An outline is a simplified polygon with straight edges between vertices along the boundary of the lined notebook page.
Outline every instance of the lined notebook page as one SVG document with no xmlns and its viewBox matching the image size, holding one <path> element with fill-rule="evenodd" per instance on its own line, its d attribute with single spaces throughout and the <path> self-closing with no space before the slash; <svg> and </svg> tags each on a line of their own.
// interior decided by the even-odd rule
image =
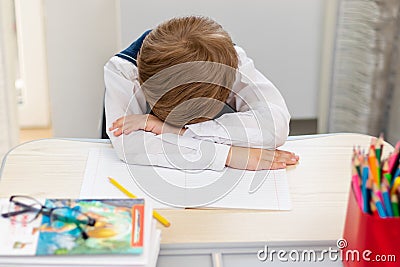
<svg viewBox="0 0 400 267">
<path fill-rule="evenodd" d="M 214 202 L 203 208 L 223 208 L 246 209 L 271 210 L 291 210 L 291 203 L 287 181 L 286 170 L 264 171 L 258 171 L 256 175 L 265 175 L 266 179 L 256 192 L 249 193 L 250 184 L 256 172 L 238 170 L 227 168 L 224 171 L 236 178 L 241 173 L 241 178 L 235 186 L 226 194 Z M 120 160 L 112 148 L 99 148 L 97 149 L 91 149 L 89 153 L 83 182 L 81 187 L 80 198 L 122 198 L 126 196 L 111 184 L 107 177 L 113 177 L 128 190 L 139 197 L 145 198 L 155 209 L 172 208 L 172 207 L 159 202 L 142 191 L 133 178 L 126 164 Z M 159 167 L 145 166 L 139 166 L 135 165 L 133 169 L 134 175 L 139 174 L 146 175 L 150 169 L 154 170 L 168 182 L 179 187 L 188 188 L 202 187 L 211 184 L 220 178 L 223 172 L 219 172 L 208 170 L 193 172 L 177 170 Z"/>
</svg>

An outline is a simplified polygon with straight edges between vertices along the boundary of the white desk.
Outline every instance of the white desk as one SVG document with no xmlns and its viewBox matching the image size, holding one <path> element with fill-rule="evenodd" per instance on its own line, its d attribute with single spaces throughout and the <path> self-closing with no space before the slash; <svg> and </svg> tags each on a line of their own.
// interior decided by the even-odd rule
<svg viewBox="0 0 400 267">
<path fill-rule="evenodd" d="M 300 155 L 300 162 L 297 166 L 288 168 L 288 179 L 293 206 L 291 211 L 208 210 L 163 210 L 162 212 L 172 223 L 171 228 L 162 228 L 162 246 L 158 266 L 189 266 L 193 267 L 198 266 L 263 266 L 271 262 L 259 262 L 255 253 L 267 244 L 270 249 L 313 249 L 320 250 L 335 247 L 336 241 L 342 234 L 349 188 L 351 159 L 353 145 L 368 147 L 370 140 L 368 136 L 356 134 L 338 134 L 326 136 L 302 137 L 297 140 L 288 141 L 282 149 L 292 150 Z M 78 197 L 84 173 L 89 148 L 111 146 L 105 143 L 45 139 L 24 144 L 12 150 L 6 158 L 0 178 L 0 197 L 7 197 L 13 194 L 25 194 L 37 197 Z M 340 262 L 328 262 L 323 265 L 340 266 Z M 385 154 L 394 149 L 386 144 L 384 150 Z M 310 262 L 305 262 L 303 266 L 309 266 Z M 283 264 L 275 261 L 277 265 Z"/>
</svg>

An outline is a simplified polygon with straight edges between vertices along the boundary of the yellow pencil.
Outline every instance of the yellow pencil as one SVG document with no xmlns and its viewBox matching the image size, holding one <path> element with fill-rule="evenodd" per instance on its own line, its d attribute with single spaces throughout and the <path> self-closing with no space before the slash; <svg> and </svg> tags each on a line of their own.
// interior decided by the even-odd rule
<svg viewBox="0 0 400 267">
<path fill-rule="evenodd" d="M 137 197 L 126 189 L 114 179 L 110 177 L 108 177 L 109 181 L 122 192 L 126 195 L 131 198 L 137 198 Z M 160 223 L 166 227 L 168 227 L 170 226 L 170 222 L 156 211 L 153 211 L 153 217 L 159 221 Z"/>
</svg>

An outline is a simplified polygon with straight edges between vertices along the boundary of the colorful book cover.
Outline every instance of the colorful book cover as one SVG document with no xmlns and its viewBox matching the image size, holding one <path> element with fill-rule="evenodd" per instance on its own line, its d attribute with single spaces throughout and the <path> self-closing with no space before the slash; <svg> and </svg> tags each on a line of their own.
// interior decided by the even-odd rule
<svg viewBox="0 0 400 267">
<path fill-rule="evenodd" d="M 12 217 L 6 218 L 0 217 L 0 255 L 64 255 L 97 254 L 141 254 L 143 251 L 144 199 L 96 199 L 92 200 L 70 199 L 48 199 L 43 202 L 46 208 L 56 208 L 49 214 L 41 215 L 30 223 L 17 221 Z M 2 199 L 0 203 L 0 214 L 7 213 L 9 202 Z M 74 217 L 68 215 L 68 211 L 74 213 Z M 69 221 L 69 217 L 74 218 Z"/>
</svg>

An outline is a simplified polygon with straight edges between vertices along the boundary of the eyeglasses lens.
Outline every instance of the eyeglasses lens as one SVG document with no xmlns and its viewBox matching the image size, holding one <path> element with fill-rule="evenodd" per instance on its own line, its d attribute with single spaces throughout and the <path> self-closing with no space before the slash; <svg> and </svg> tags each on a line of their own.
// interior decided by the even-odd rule
<svg viewBox="0 0 400 267">
<path fill-rule="evenodd" d="M 8 213 L 15 215 L 10 217 L 10 220 L 20 223 L 29 223 L 36 219 L 37 218 L 42 206 L 35 200 L 30 198 L 20 197 L 14 197 L 10 203 Z"/>
</svg>

